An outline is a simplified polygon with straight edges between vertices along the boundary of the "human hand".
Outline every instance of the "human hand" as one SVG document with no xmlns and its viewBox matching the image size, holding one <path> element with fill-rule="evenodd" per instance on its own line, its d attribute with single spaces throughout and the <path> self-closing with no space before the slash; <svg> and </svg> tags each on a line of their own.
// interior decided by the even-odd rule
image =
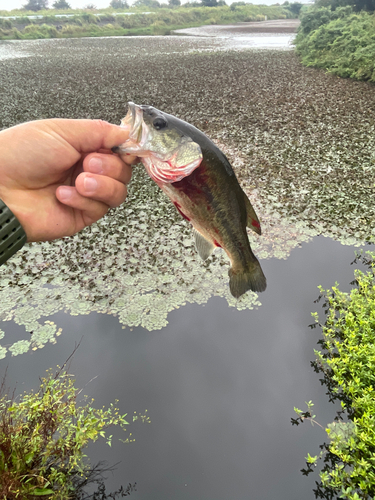
<svg viewBox="0 0 375 500">
<path fill-rule="evenodd" d="M 44 241 L 72 235 L 101 218 L 109 209 L 123 203 L 127 194 L 126 184 L 131 180 L 131 156 L 127 165 L 120 157 L 112 153 L 110 149 L 128 139 L 128 129 L 99 120 L 48 119 L 26 123 L 0 131 L 0 198 L 16 216 L 26 233 L 28 241 Z"/>
</svg>

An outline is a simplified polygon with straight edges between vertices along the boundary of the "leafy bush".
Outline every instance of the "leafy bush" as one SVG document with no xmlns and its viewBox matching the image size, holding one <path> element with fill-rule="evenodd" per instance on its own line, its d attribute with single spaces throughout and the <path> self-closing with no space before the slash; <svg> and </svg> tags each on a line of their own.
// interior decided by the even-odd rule
<svg viewBox="0 0 375 500">
<path fill-rule="evenodd" d="M 357 271 L 355 272 L 357 286 L 350 294 L 341 292 L 337 285 L 328 291 L 320 289 L 321 293 L 325 300 L 326 319 L 324 324 L 320 324 L 317 313 L 313 314 L 316 324 L 322 328 L 323 338 L 320 342 L 322 350 L 316 352 L 317 359 L 313 364 L 316 371 L 324 374 L 322 382 L 327 386 L 330 401 L 340 400 L 342 409 L 334 422 L 326 429 L 330 442 L 321 446 L 322 451 L 320 457 L 324 459 L 325 465 L 320 473 L 320 483 L 315 493 L 317 497 L 331 499 L 337 496 L 341 499 L 356 500 L 362 499 L 369 500 L 375 498 L 375 253 L 368 252 L 365 260 L 369 267 L 367 274 Z M 318 457 L 307 456 L 307 469 L 303 470 L 304 474 L 311 473 Z M 298 419 L 293 419 L 298 425 L 304 418 L 312 419 L 310 408 L 304 413 L 297 409 Z"/>
<path fill-rule="evenodd" d="M 17 22 L 20 24 L 25 25 L 32 24 L 32 20 L 29 17 L 25 16 L 21 16 L 17 18 Z"/>
<path fill-rule="evenodd" d="M 12 29 L 8 35 L 10 39 L 22 39 L 22 36 L 20 31 L 16 28 L 12 28 Z"/>
<path fill-rule="evenodd" d="M 41 24 L 53 24 L 58 19 L 53 15 L 44 15 L 40 21 Z M 39 20 L 38 21 L 39 23 Z"/>
<path fill-rule="evenodd" d="M 84 22 L 90 24 L 96 24 L 98 21 L 98 17 L 93 14 L 88 12 L 86 13 L 81 14 L 81 17 Z"/>
<path fill-rule="evenodd" d="M 342 77 L 347 77 L 375 82 L 375 15 L 364 12 L 357 14 L 353 13 L 350 7 L 344 7 L 334 11 L 324 8 L 308 12 L 301 18 L 301 26 L 296 38 L 296 49 L 304 65 L 318 67 Z"/>
<path fill-rule="evenodd" d="M 338 9 L 334 11 L 327 7 L 323 7 L 318 9 L 312 9 L 305 11 L 301 17 L 301 23 L 300 27 L 298 31 L 298 37 L 302 39 L 303 35 L 307 35 L 313 31 L 317 30 L 321 26 L 328 23 L 333 20 L 341 18 L 344 18 L 352 13 L 352 7 L 343 7 Z"/>
<path fill-rule="evenodd" d="M 108 427 L 115 425 L 124 429 L 128 423 L 125 418 L 127 414 L 119 415 L 117 407 L 112 403 L 108 409 L 96 409 L 91 406 L 91 402 L 82 407 L 77 407 L 77 397 L 80 391 L 75 388 L 71 376 L 61 369 L 54 375 L 50 372 L 42 380 L 38 392 L 26 393 L 16 400 L 13 396 L 4 395 L 5 389 L 3 380 L 0 397 L 0 497 L 8 500 L 19 499 L 31 499 L 37 496 L 45 496 L 52 500 L 64 500 L 72 497 L 73 493 L 88 481 L 93 471 L 85 462 L 86 456 L 82 451 L 90 442 L 95 442 L 100 436 L 106 439 L 107 444 L 111 445 L 111 436 L 106 434 Z M 130 442 L 128 437 L 124 442 Z"/>
<path fill-rule="evenodd" d="M 58 32 L 56 28 L 47 24 L 43 24 L 40 26 L 32 24 L 25 27 L 22 34 L 22 38 L 37 39 L 51 38 L 55 38 L 58 36 Z"/>
<path fill-rule="evenodd" d="M 77 25 L 78 26 L 83 26 L 84 24 L 84 23 L 83 19 L 79 16 L 74 16 L 70 18 L 68 18 L 68 25 L 73 24 Z"/>
<path fill-rule="evenodd" d="M 12 24 L 11 20 L 7 19 L 0 19 L 0 28 L 6 29 L 10 29 L 12 28 Z"/>
</svg>

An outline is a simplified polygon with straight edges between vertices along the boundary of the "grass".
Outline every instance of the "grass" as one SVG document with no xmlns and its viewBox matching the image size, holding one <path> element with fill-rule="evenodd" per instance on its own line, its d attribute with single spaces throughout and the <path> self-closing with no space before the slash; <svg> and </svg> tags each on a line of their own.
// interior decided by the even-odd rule
<svg viewBox="0 0 375 500">
<path fill-rule="evenodd" d="M 98 11 L 98 16 L 90 12 L 73 10 L 61 11 L 61 14 L 73 14 L 73 17 L 56 17 L 48 11 L 41 11 L 36 14 L 44 16 L 39 19 L 32 19 L 29 12 L 21 11 L 11 11 L 6 15 L 22 15 L 17 19 L 0 19 L 0 40 L 17 39 L 69 38 L 99 36 L 163 35 L 170 34 L 172 30 L 211 24 L 227 24 L 245 21 L 261 21 L 265 19 L 282 19 L 294 17 L 293 13 L 286 8 L 279 6 L 250 5 L 238 6 L 232 9 L 228 6 L 211 8 L 203 7 L 171 9 L 165 8 L 158 9 L 148 14 L 141 11 L 136 11 L 131 15 L 115 15 L 113 10 Z"/>
</svg>

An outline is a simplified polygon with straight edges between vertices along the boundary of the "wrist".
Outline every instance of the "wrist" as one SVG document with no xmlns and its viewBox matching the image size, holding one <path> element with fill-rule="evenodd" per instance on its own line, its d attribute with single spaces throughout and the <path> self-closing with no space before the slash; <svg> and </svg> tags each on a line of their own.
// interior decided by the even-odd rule
<svg viewBox="0 0 375 500">
<path fill-rule="evenodd" d="M 16 217 L 0 198 L 0 265 L 5 262 L 21 248 L 27 242 L 27 237 L 25 232 L 20 223 Z"/>
</svg>

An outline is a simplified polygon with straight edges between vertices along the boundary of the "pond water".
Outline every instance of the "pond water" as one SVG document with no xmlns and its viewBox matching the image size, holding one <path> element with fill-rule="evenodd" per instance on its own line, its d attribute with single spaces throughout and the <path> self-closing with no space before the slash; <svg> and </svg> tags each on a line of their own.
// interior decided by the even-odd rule
<svg viewBox="0 0 375 500">
<path fill-rule="evenodd" d="M 136 442 L 124 444 L 115 440 L 123 437 L 121 432 L 115 432 L 112 448 L 98 441 L 89 452 L 93 464 L 105 459 L 110 464 L 119 463 L 106 481 L 107 489 L 112 492 L 122 484 L 137 482 L 137 491 L 130 496 L 141 499 L 200 499 L 257 498 L 268 499 L 313 498 L 314 478 L 304 478 L 300 472 L 308 452 L 315 455 L 325 436 L 321 428 L 307 424 L 297 428 L 290 425 L 294 405 L 303 409 L 307 400 L 314 400 L 318 421 L 324 425 L 333 420 L 336 408 L 328 402 L 317 376 L 309 365 L 320 331 L 307 328 L 312 321 L 310 312 L 321 308 L 312 302 L 318 297 L 317 285 L 331 286 L 338 278 L 343 290 L 349 290 L 353 275 L 353 249 L 327 238 L 317 237 L 312 241 L 293 251 L 287 260 L 272 259 L 261 262 L 270 284 L 261 298 L 262 306 L 253 311 L 235 311 L 221 298 L 211 298 L 205 307 L 190 304 L 170 314 L 168 325 L 159 331 L 148 331 L 140 327 L 122 330 L 116 317 L 96 314 L 74 317 L 60 312 L 51 319 L 65 328 L 56 344 L 3 361 L 8 366 L 8 382 L 17 384 L 17 392 L 37 387 L 40 374 L 68 358 L 78 341 L 83 338 L 69 371 L 76 375 L 76 385 L 94 399 L 98 408 L 119 398 L 121 412 L 148 414 L 151 424 L 136 423 L 129 427 Z M 4 327 L 9 336 L 16 339 L 20 332 L 14 324 Z"/>
<path fill-rule="evenodd" d="M 290 19 L 288 20 L 280 20 L 260 22 L 245 22 L 234 25 L 213 25 L 175 30 L 174 33 L 181 35 L 186 35 L 202 37 L 212 37 L 216 39 L 226 40 L 226 47 L 241 49 L 247 48 L 280 49 L 284 50 L 293 48 L 293 41 L 295 37 L 295 33 L 300 23 L 299 19 Z"/>
<path fill-rule="evenodd" d="M 99 441 L 88 450 L 93 464 L 104 459 L 110 464 L 120 462 L 106 481 L 108 492 L 137 481 L 133 498 L 146 499 L 313 498 L 314 478 L 300 475 L 307 453 L 316 454 L 326 435 L 319 427 L 291 427 L 294 405 L 303 409 L 305 401 L 314 400 L 317 418 L 323 425 L 333 420 L 335 407 L 329 404 L 316 374 L 310 366 L 320 331 L 308 329 L 313 311 L 319 310 L 317 286 L 330 287 L 338 280 L 342 290 L 349 290 L 353 275 L 354 250 L 374 242 L 373 188 L 368 173 L 374 164 L 374 86 L 335 79 L 314 70 L 302 68 L 291 50 L 257 50 L 235 47 L 220 39 L 205 37 L 138 37 L 98 39 L 21 41 L 0 45 L 21 55 L 0 62 L 3 90 L 0 94 L 1 128 L 27 120 L 58 116 L 102 118 L 117 124 L 125 113 L 125 102 L 148 103 L 185 119 L 207 132 L 229 157 L 262 222 L 263 237 L 249 236 L 268 280 L 268 291 L 258 296 L 250 292 L 236 302 L 228 292 L 227 259 L 218 251 L 205 265 L 197 258 L 190 229 L 140 167 L 135 167 L 127 203 L 81 234 L 55 243 L 34 244 L 22 250 L 0 273 L 0 375 L 8 368 L 7 383 L 19 392 L 36 387 L 45 370 L 62 364 L 82 337 L 70 369 L 77 383 L 99 408 L 119 398 L 121 412 L 147 414 L 152 422 L 131 425 L 133 443 L 124 445 L 115 438 L 111 449 Z"/>
</svg>

